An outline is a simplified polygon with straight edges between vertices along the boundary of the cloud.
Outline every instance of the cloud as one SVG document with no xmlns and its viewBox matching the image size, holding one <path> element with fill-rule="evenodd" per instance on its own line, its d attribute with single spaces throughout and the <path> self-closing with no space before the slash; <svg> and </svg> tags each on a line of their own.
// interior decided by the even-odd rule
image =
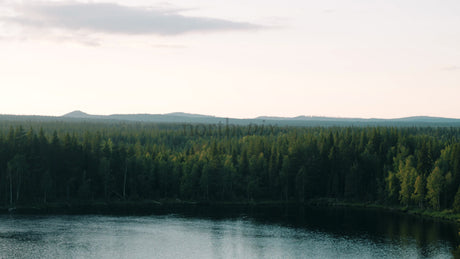
<svg viewBox="0 0 460 259">
<path fill-rule="evenodd" d="M 224 31 L 233 30 L 249 30 L 261 28 L 261 26 L 249 23 L 212 18 L 186 16 L 179 14 L 179 10 L 160 8 L 131 7 L 108 3 L 82 3 L 74 2 L 66 3 L 46 2 L 39 4 L 21 5 L 14 8 L 16 15 L 4 17 L 0 17 L 0 21 L 17 24 L 27 28 L 52 29 L 61 29 L 69 31 L 84 31 L 114 34 L 147 35 L 151 34 L 162 35 L 175 35 L 193 32 Z"/>
</svg>

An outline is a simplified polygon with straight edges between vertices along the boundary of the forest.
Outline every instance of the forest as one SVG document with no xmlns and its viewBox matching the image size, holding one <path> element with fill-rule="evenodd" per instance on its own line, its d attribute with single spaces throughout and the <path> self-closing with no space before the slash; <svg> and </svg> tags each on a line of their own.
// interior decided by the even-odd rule
<svg viewBox="0 0 460 259">
<path fill-rule="evenodd" d="M 3 121 L 0 125 L 0 206 L 8 207 L 31 204 L 44 204 L 52 202 L 137 201 L 171 199 L 185 201 L 258 201 L 305 202 L 312 199 L 323 198 L 427 208 L 435 210 L 451 209 L 460 212 L 460 127 L 286 127 L 267 125 L 181 124 L 118 122 L 103 123 L 93 122 L 39 122 Z"/>
</svg>

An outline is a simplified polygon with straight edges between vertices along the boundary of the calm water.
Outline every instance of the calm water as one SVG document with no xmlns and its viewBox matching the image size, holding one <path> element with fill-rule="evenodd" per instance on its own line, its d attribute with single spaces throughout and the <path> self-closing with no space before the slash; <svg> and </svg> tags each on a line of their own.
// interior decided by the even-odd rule
<svg viewBox="0 0 460 259">
<path fill-rule="evenodd" d="M 196 208 L 191 211 L 181 211 L 174 214 L 139 216 L 100 216 L 96 215 L 80 216 L 34 216 L 0 215 L 0 258 L 452 258 L 454 251 L 458 244 L 456 227 L 449 224 L 385 212 L 350 209 L 313 208 L 239 209 L 204 209 Z"/>
</svg>

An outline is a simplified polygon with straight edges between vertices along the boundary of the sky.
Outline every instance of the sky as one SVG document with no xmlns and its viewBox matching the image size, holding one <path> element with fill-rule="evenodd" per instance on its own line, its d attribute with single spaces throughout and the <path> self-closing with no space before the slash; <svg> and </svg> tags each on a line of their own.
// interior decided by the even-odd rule
<svg viewBox="0 0 460 259">
<path fill-rule="evenodd" d="M 300 115 L 373 118 L 395 118 L 419 115 L 460 118 L 460 0 L 292 0 L 288 1 L 270 0 L 168 0 L 152 1 L 144 0 L 70 1 L 0 0 L 0 114 L 61 115 L 74 110 L 80 110 L 92 114 L 114 114 L 183 112 L 240 118 L 250 118 L 258 116 L 296 116 Z"/>
</svg>

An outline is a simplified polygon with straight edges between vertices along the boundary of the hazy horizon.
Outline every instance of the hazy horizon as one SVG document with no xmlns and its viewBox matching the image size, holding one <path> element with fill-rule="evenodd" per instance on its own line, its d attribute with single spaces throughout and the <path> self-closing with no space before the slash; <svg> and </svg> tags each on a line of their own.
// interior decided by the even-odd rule
<svg viewBox="0 0 460 259">
<path fill-rule="evenodd" d="M 460 118 L 460 34 L 457 26 L 460 22 L 460 2 L 451 0 L 440 3 L 434 0 L 386 1 L 339 0 L 313 1 L 295 0 L 288 2 L 254 0 L 250 2 L 240 0 L 232 1 L 191 0 L 152 1 L 148 0 L 38 1 L 0 0 L 0 114 L 60 116 L 74 110 L 80 110 L 90 114 L 161 114 L 179 112 L 237 118 L 252 118 L 260 116 L 296 117 L 301 115 L 349 118 L 398 118 L 416 116 Z"/>
<path fill-rule="evenodd" d="M 8 114 L 0 113 L 0 117 L 1 115 L 24 116 L 41 116 L 62 117 L 75 112 L 81 112 L 93 116 L 99 116 L 122 115 L 167 115 L 181 113 L 188 115 L 200 115 L 217 117 L 221 118 L 244 119 L 252 119 L 264 117 L 281 118 L 285 118 L 308 117 L 326 118 L 349 119 L 396 119 L 416 117 L 430 117 L 435 118 L 456 119 L 460 119 L 460 118 L 440 116 L 416 115 L 400 117 L 390 117 L 386 118 L 380 117 L 352 117 L 336 116 L 314 115 L 300 114 L 292 116 L 279 116 L 266 114 L 258 115 L 251 117 L 234 117 L 222 115 L 217 115 L 209 113 L 193 113 L 180 111 L 176 111 L 161 113 L 148 113 L 144 112 L 124 113 L 109 113 L 103 114 L 91 113 L 81 110 L 76 109 L 62 114 Z"/>
</svg>

